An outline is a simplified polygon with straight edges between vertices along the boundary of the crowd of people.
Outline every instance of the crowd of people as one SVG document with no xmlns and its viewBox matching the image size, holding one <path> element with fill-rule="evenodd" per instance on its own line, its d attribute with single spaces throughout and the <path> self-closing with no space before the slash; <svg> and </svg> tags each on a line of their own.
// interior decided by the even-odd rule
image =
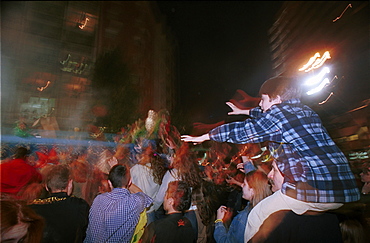
<svg viewBox="0 0 370 243">
<path fill-rule="evenodd" d="M 268 80 L 262 85 L 260 93 L 262 98 L 258 108 L 242 109 L 228 102 L 233 114 L 244 114 L 250 117 L 244 121 L 223 123 L 201 136 L 180 135 L 177 129 L 172 125 L 168 111 L 150 111 L 145 121 L 140 120 L 122 129 L 115 139 L 115 147 L 95 146 L 85 147 L 49 145 L 32 149 L 21 146 L 16 149 L 14 156 L 6 158 L 0 163 L 1 177 L 1 242 L 180 242 L 349 242 L 362 243 L 369 239 L 370 162 L 364 163 L 362 172 L 358 175 L 361 183 L 357 182 L 346 158 L 336 146 L 313 111 L 299 102 L 298 91 L 292 79 L 280 77 Z M 93 137 L 97 141 L 105 141 L 104 134 Z"/>
</svg>

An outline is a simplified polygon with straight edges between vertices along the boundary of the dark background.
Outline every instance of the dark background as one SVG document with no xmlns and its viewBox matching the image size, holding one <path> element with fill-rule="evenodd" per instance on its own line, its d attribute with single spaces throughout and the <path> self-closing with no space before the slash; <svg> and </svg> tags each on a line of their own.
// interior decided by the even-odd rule
<svg viewBox="0 0 370 243">
<path fill-rule="evenodd" d="M 176 37 L 179 45 L 178 68 L 178 93 L 176 110 L 190 125 L 194 122 L 213 123 L 227 119 L 227 112 L 231 110 L 225 103 L 234 96 L 237 89 L 241 89 L 253 96 L 257 96 L 260 85 L 271 76 L 271 65 L 268 38 L 268 29 L 272 26 L 275 15 L 283 3 L 278 1 L 158 1 L 159 8 L 167 19 L 167 23 Z"/>
</svg>

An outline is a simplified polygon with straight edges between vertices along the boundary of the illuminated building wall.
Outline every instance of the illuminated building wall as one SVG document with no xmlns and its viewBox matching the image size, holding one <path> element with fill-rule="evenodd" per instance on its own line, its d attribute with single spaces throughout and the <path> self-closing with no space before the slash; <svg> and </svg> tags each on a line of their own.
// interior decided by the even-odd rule
<svg viewBox="0 0 370 243">
<path fill-rule="evenodd" d="M 21 118 L 30 126 L 41 117 L 56 117 L 53 121 L 40 120 L 36 127 L 42 125 L 51 129 L 72 131 L 74 127 L 82 128 L 88 123 L 93 122 L 94 118 L 91 114 L 90 105 L 92 97 L 91 82 L 93 68 L 98 56 L 105 51 L 118 45 L 123 49 L 126 64 L 131 67 L 131 75 L 137 79 L 137 83 L 140 87 L 140 101 L 138 112 L 144 117 L 148 109 L 158 109 L 165 108 L 170 111 L 173 106 L 174 88 L 174 40 L 170 39 L 164 25 L 164 20 L 156 6 L 155 2 L 114 1 L 2 1 L 1 6 L 1 117 L 2 134 L 8 128 L 12 128 L 15 122 Z"/>
</svg>

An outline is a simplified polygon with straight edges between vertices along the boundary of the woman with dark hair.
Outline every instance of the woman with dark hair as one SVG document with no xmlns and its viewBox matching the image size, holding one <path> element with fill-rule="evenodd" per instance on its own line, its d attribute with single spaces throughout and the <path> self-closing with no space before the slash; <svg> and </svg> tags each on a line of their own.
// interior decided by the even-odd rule
<svg viewBox="0 0 370 243">
<path fill-rule="evenodd" d="M 166 171 L 164 164 L 162 160 L 155 152 L 151 145 L 149 145 L 144 149 L 142 153 L 137 155 L 138 163 L 131 167 L 130 171 L 133 184 L 137 185 L 145 194 L 152 198 L 156 196 L 162 182 L 162 179 Z M 147 212 L 148 224 L 155 220 L 155 216 L 154 207 L 152 206 L 147 208 Z"/>
</svg>

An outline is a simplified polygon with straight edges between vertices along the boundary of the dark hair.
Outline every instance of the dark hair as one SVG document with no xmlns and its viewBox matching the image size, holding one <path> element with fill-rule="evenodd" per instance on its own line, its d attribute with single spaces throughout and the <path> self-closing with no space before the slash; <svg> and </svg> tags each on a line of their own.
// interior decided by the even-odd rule
<svg viewBox="0 0 370 243">
<path fill-rule="evenodd" d="M 24 158 L 31 153 L 30 152 L 27 148 L 24 147 L 20 147 L 16 149 L 14 157 L 17 158 Z"/>
<path fill-rule="evenodd" d="M 81 162 L 76 160 L 76 161 L 73 162 L 69 164 L 69 165 L 71 172 L 71 176 L 75 182 L 80 183 L 85 183 L 89 174 L 89 166 L 87 163 Z"/>
<path fill-rule="evenodd" d="M 109 180 L 112 184 L 113 188 L 118 188 L 127 187 L 129 183 L 130 179 L 130 171 L 127 167 L 126 165 L 116 164 L 118 165 L 113 166 L 110 171 L 108 177 Z"/>
<path fill-rule="evenodd" d="M 180 177 L 182 181 L 184 181 L 191 187 L 195 190 L 199 188 L 202 181 L 200 174 L 199 164 L 198 163 L 194 152 L 193 151 L 192 152 L 188 143 L 182 143 L 180 147 L 176 152 L 173 163 L 173 167 L 177 169 Z"/>
<path fill-rule="evenodd" d="M 0 199 L 1 219 L 1 238 L 3 239 L 4 234 L 5 234 L 15 226 L 22 223 L 28 224 L 27 232 L 24 238 L 24 242 L 33 243 L 37 243 L 41 241 L 43 234 L 44 220 L 41 216 L 37 215 L 34 211 L 23 202 L 9 199 Z"/>
<path fill-rule="evenodd" d="M 190 208 L 191 200 L 191 190 L 189 186 L 183 181 L 171 181 L 173 182 L 169 182 L 168 187 L 166 194 L 166 198 L 173 198 L 174 202 L 173 208 L 177 211 L 179 211 L 184 212 Z"/>
<path fill-rule="evenodd" d="M 69 165 L 53 165 L 47 172 L 45 178 L 45 183 L 48 189 L 52 192 L 58 190 L 63 190 L 67 188 L 69 180 L 71 179 L 70 176 L 70 170 L 68 166 Z"/>
<path fill-rule="evenodd" d="M 360 243 L 364 242 L 365 237 L 364 228 L 363 226 L 358 220 L 354 219 L 344 219 L 344 220 L 340 222 L 340 227 L 343 240 L 344 243 Z"/>
<path fill-rule="evenodd" d="M 280 96 L 281 100 L 284 101 L 295 98 L 300 98 L 301 96 L 301 90 L 296 78 L 291 77 L 277 76 L 279 77 L 274 77 L 267 80 L 263 83 L 260 89 L 259 93 L 260 97 L 263 94 L 269 95 L 270 99 L 274 99 L 278 96 Z"/>
</svg>

